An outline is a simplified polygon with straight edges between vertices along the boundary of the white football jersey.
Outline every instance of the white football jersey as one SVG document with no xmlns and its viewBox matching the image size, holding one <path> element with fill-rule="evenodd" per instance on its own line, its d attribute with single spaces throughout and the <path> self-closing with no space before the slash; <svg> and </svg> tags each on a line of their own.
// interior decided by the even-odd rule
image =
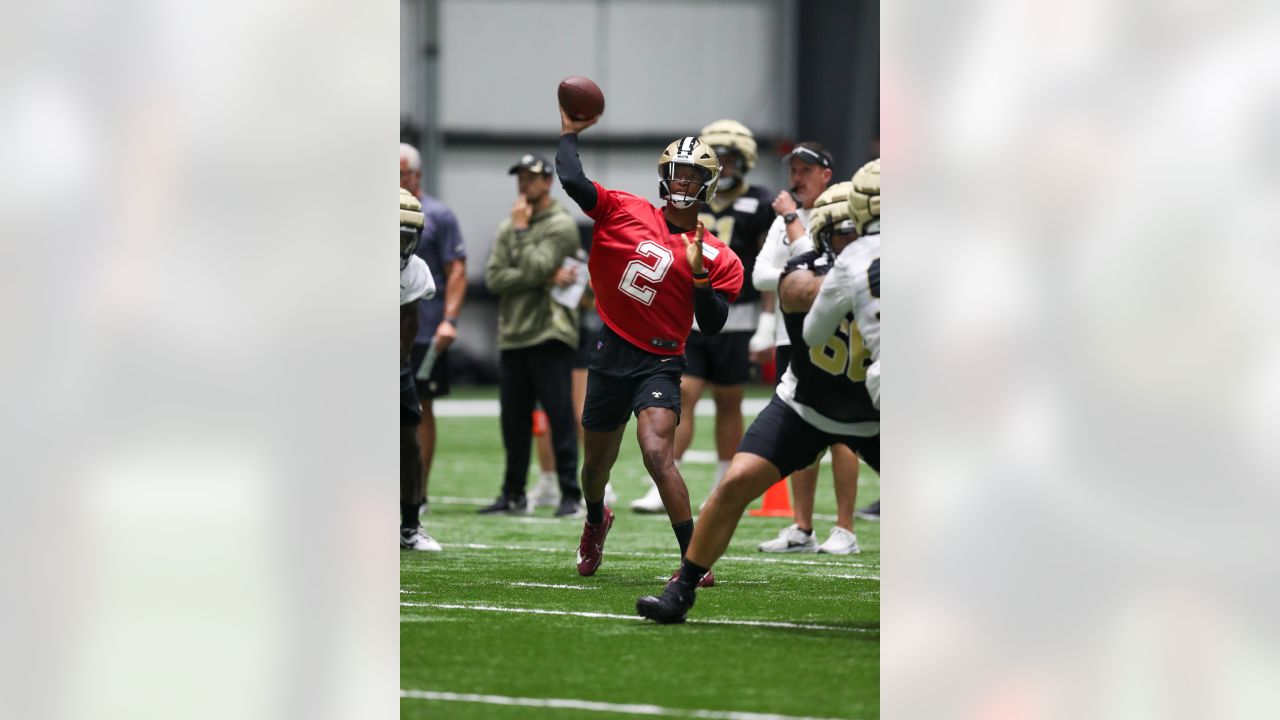
<svg viewBox="0 0 1280 720">
<path fill-rule="evenodd" d="M 404 305 L 420 299 L 433 297 L 436 291 L 435 285 L 431 274 L 424 260 L 414 254 L 400 273 L 400 305 Z"/>
<path fill-rule="evenodd" d="M 767 232 L 766 237 L 758 254 L 752 275 L 752 281 L 757 290 L 764 292 L 776 292 L 780 275 L 789 260 L 813 249 L 812 241 L 807 231 L 809 222 L 810 209 L 801 208 L 796 211 L 800 221 L 807 232 L 793 242 L 787 238 L 786 225 L 781 215 L 777 216 Z M 775 346 L 787 346 L 791 343 L 783 322 L 777 321 L 775 328 Z M 775 318 L 782 318 L 780 299 L 775 295 Z"/>
<path fill-rule="evenodd" d="M 852 315 L 863 344 L 870 355 L 871 365 L 866 380 L 875 408 L 879 409 L 880 281 L 880 234 L 859 237 L 842 251 L 830 272 L 824 277 L 822 286 L 804 322 L 803 337 L 809 346 L 821 346 L 838 328 L 842 320 Z"/>
</svg>

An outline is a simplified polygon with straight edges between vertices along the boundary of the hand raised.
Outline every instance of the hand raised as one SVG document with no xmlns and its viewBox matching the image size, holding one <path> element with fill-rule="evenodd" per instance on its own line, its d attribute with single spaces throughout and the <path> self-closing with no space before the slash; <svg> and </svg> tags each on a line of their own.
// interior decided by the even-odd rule
<svg viewBox="0 0 1280 720">
<path fill-rule="evenodd" d="M 597 123 L 600 117 L 599 115 L 585 120 L 572 120 L 562 107 L 560 110 L 562 129 L 560 134 L 579 133 L 592 126 Z"/>
<path fill-rule="evenodd" d="M 523 194 L 517 196 L 517 199 L 511 211 L 512 225 L 514 229 L 523 230 L 528 228 L 533 209 Z"/>
<path fill-rule="evenodd" d="M 685 236 L 686 248 L 686 256 L 693 273 L 698 274 L 705 272 L 703 260 L 703 256 L 702 245 L 706 230 L 704 224 L 699 220 L 696 230 L 696 237 L 693 237 L 693 233 Z"/>
</svg>

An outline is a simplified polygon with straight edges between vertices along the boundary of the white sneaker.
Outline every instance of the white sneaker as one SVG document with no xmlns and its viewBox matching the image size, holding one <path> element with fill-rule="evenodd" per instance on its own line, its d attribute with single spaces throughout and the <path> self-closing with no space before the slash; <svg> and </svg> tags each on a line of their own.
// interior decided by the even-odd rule
<svg viewBox="0 0 1280 720">
<path fill-rule="evenodd" d="M 420 528 L 402 529 L 400 535 L 400 545 L 402 549 L 432 552 L 439 552 L 443 549 L 440 544 L 428 535 Z"/>
<path fill-rule="evenodd" d="M 630 506 L 633 511 L 641 513 L 649 513 L 653 514 L 665 512 L 665 507 L 658 489 L 654 483 L 645 496 L 632 502 Z"/>
<path fill-rule="evenodd" d="M 604 499 L 605 504 L 611 506 L 615 505 L 618 501 L 618 496 L 610 481 L 606 485 Z"/>
<path fill-rule="evenodd" d="M 770 553 L 815 553 L 819 549 L 814 536 L 800 531 L 797 524 L 792 524 L 779 532 L 777 538 L 761 543 L 758 547 L 758 551 Z"/>
<path fill-rule="evenodd" d="M 836 525 L 832 530 L 827 540 L 819 546 L 818 551 L 820 553 L 843 555 L 861 553 L 855 534 Z"/>
<path fill-rule="evenodd" d="M 557 476 L 553 474 L 547 474 L 541 476 L 537 484 L 527 496 L 531 507 L 557 506 L 560 499 L 560 493 Z"/>
</svg>

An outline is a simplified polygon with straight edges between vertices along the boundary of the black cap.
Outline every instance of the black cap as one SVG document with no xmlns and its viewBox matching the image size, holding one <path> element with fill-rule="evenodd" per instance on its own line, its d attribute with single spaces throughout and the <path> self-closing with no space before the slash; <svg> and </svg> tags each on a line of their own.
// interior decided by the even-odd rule
<svg viewBox="0 0 1280 720">
<path fill-rule="evenodd" d="M 814 142 L 805 142 L 799 144 L 782 159 L 785 163 L 794 157 L 825 168 L 833 168 L 833 159 L 830 153 L 821 144 Z"/>
<path fill-rule="evenodd" d="M 543 156 L 535 153 L 526 153 L 513 165 L 509 169 L 509 174 L 516 174 L 519 170 L 524 169 L 537 173 L 545 175 L 550 175 L 554 174 L 554 165 Z"/>
</svg>

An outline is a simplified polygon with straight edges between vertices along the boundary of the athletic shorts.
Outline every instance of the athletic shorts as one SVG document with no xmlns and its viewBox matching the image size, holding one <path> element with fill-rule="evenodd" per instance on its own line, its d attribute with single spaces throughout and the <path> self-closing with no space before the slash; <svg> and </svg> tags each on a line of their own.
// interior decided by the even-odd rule
<svg viewBox="0 0 1280 720">
<path fill-rule="evenodd" d="M 587 386 L 582 419 L 582 428 L 595 432 L 609 432 L 625 425 L 633 415 L 648 407 L 659 407 L 673 410 L 680 417 L 680 379 L 685 366 L 683 356 L 661 356 L 637 348 L 605 327 L 599 335 L 588 368 Z"/>
<path fill-rule="evenodd" d="M 745 384 L 750 378 L 751 367 L 748 348 L 752 332 L 725 332 L 709 335 L 693 330 L 686 341 L 685 352 L 686 367 L 685 375 L 703 379 L 714 385 L 733 386 Z"/>
<path fill-rule="evenodd" d="M 855 452 L 878 473 L 879 469 L 879 436 L 863 437 L 831 434 L 820 431 L 805 421 L 776 394 L 747 430 L 736 451 L 754 454 L 764 458 L 777 467 L 783 477 L 790 475 L 794 471 L 808 467 L 818 460 L 825 449 L 834 444 L 843 444 Z"/>
<path fill-rule="evenodd" d="M 413 345 L 411 353 L 410 367 L 413 371 L 417 392 L 419 399 L 424 401 L 449 394 L 450 384 L 450 374 L 448 370 L 449 360 L 449 350 L 437 355 L 430 373 L 426 378 L 419 377 L 419 371 L 430 345 L 426 343 Z"/>
<path fill-rule="evenodd" d="M 401 368 L 400 372 L 401 398 L 401 426 L 419 425 L 423 417 L 421 407 L 415 388 L 412 374 L 409 368 Z"/>
<path fill-rule="evenodd" d="M 587 369 L 594 347 L 600 331 L 598 315 L 592 321 L 584 317 L 579 327 L 579 342 L 573 365 L 573 369 Z"/>
</svg>

